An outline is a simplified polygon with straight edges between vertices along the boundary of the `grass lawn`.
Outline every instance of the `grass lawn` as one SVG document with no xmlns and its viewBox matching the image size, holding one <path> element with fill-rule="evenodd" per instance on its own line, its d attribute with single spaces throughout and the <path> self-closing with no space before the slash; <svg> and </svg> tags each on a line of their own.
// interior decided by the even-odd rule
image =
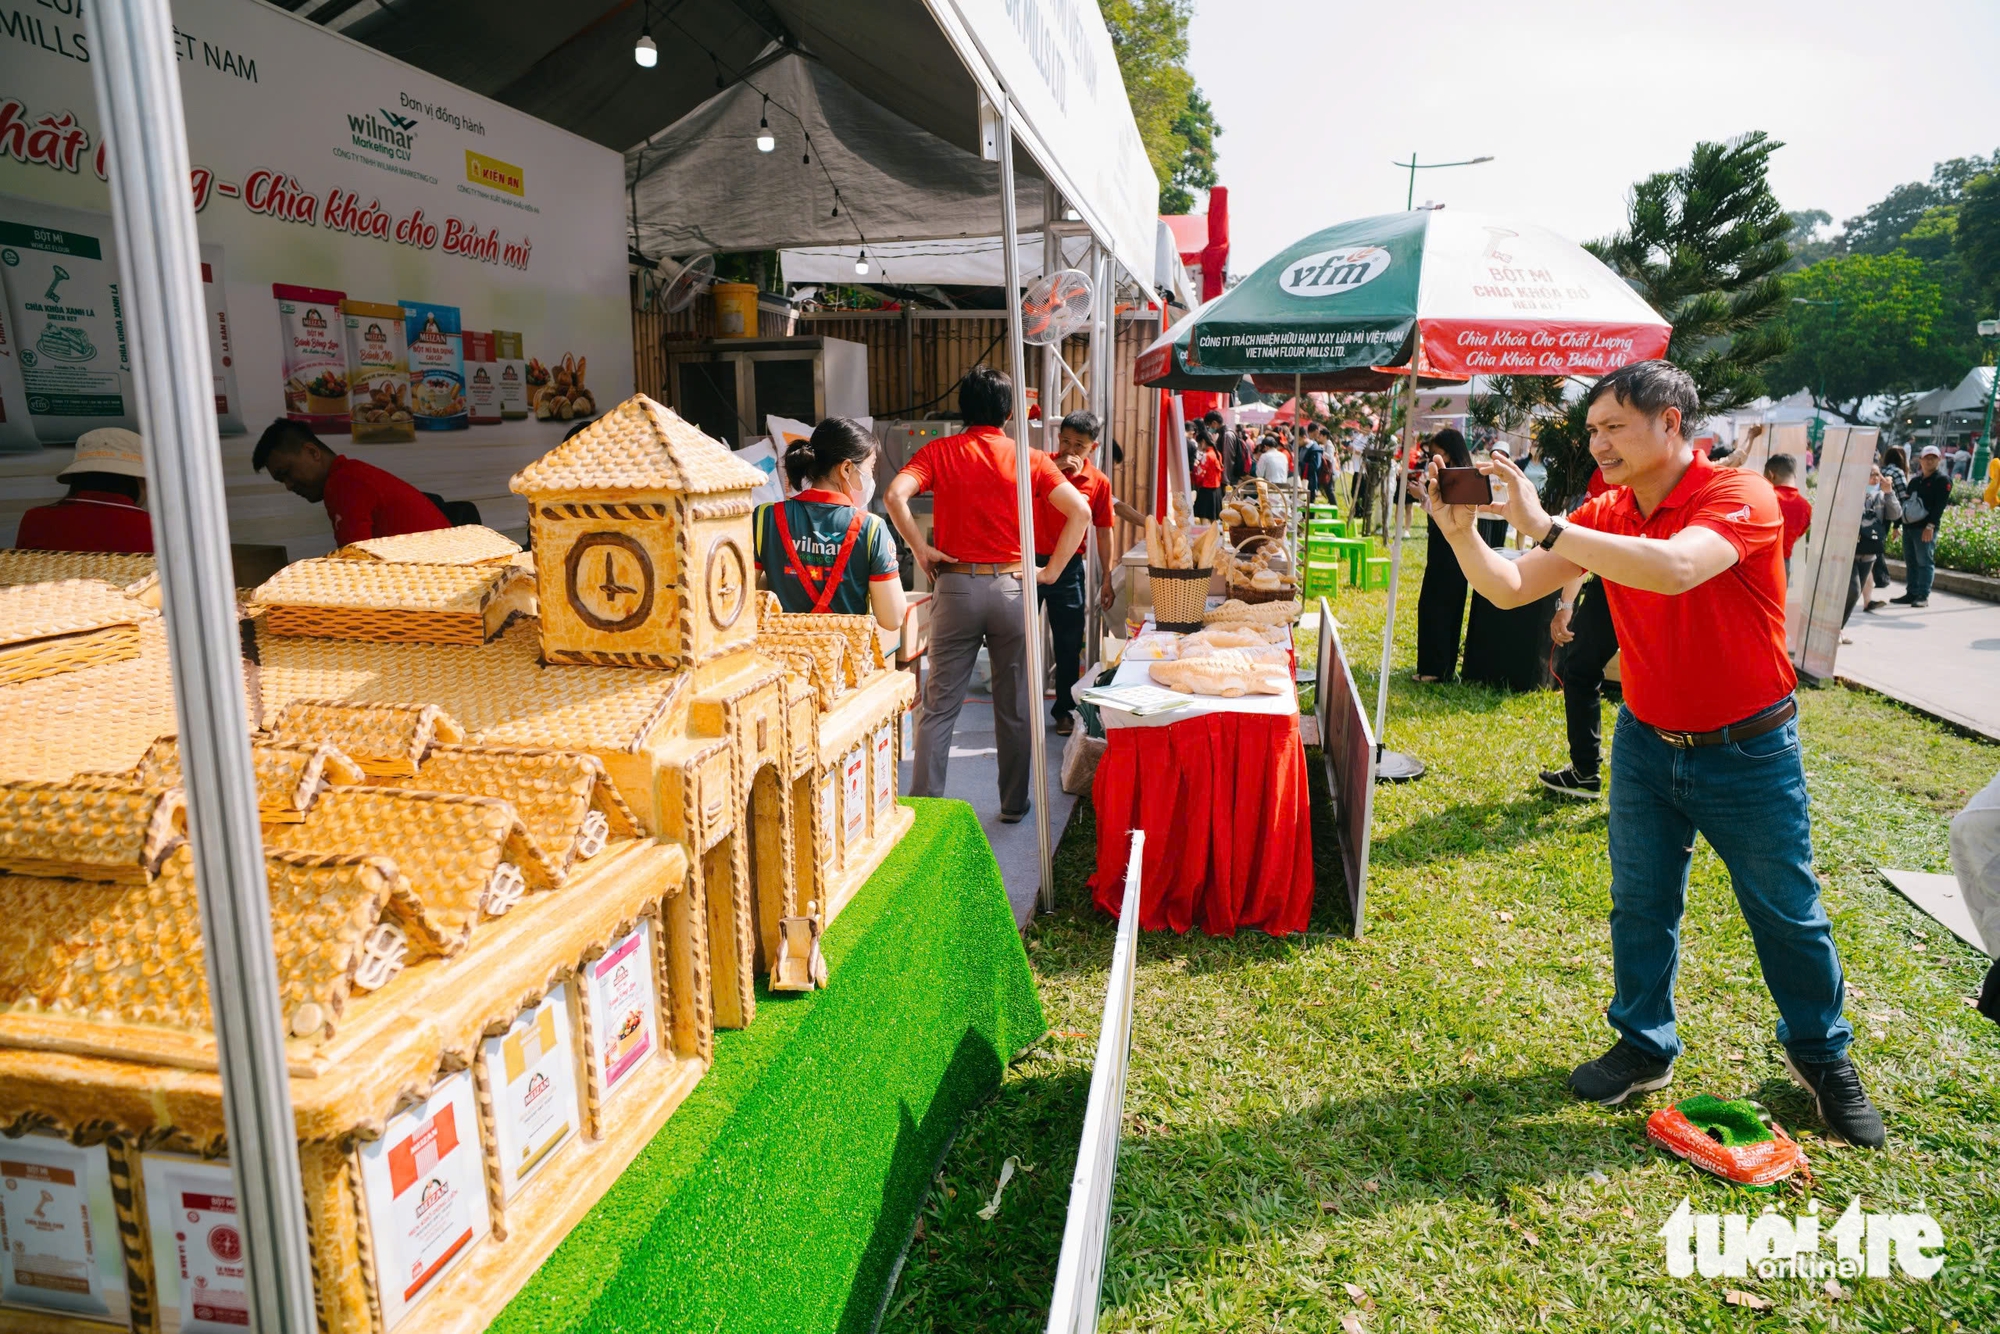
<svg viewBox="0 0 2000 1334">
<path fill-rule="evenodd" d="M 1967 740 L 1874 696 L 1831 687 L 1800 699 L 1819 869 L 1848 976 L 1855 1059 L 1889 1126 L 1890 1148 L 1879 1154 L 1828 1147 L 1805 1095 L 1784 1076 L 1772 1030 L 1776 1018 L 1723 868 L 1703 844 L 1694 865 L 1678 1001 L 1686 1044 L 1672 1093 L 1756 1097 L 1802 1140 L 1818 1178 L 1775 1199 L 1791 1215 L 1816 1197 L 1828 1222 L 1858 1193 L 1868 1210 L 1930 1212 L 1947 1235 L 1947 1265 L 1935 1280 L 1855 1279 L 1837 1299 L 1809 1280 L 1668 1278 L 1658 1229 L 1685 1196 L 1697 1212 L 1757 1214 L 1770 1197 L 1739 1192 L 1648 1145 L 1642 1123 L 1665 1094 L 1613 1112 L 1574 1102 L 1563 1086 L 1571 1066 L 1609 1047 L 1608 873 L 1603 808 L 1544 799 L 1532 776 L 1563 757 L 1560 697 L 1409 684 L 1422 541 L 1408 544 L 1389 740 L 1430 763 L 1425 780 L 1378 793 L 1368 937 L 1352 942 L 1330 830 L 1321 828 L 1320 906 L 1305 938 L 1144 936 L 1102 1329 L 1189 1330 L 1376 1330 L 2000 1330 L 2000 1030 L 1969 1008 L 1986 962 L 1904 901 L 1873 874 L 1877 864 L 1948 872 L 1947 818 L 2000 768 L 2000 747 Z M 1013 1068 L 996 1099 L 969 1118 L 928 1202 L 885 1327 L 894 1331 L 1039 1331 L 1045 1323 L 1114 928 L 1086 900 L 1095 828 L 1082 802 L 1057 854 L 1061 910 L 1032 926 L 1027 942 L 1053 1035 Z M 1386 598 L 1348 593 L 1338 611 L 1352 654 L 1373 664 Z M 992 1222 L 977 1217 L 1010 1155 L 1020 1165 Z M 1724 1303 L 1731 1287 L 1772 1302 L 1763 1312 Z"/>
</svg>

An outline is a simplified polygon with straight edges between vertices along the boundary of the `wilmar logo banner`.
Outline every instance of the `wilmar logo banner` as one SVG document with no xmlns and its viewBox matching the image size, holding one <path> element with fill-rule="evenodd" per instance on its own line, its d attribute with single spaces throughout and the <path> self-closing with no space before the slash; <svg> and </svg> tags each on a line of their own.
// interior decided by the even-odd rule
<svg viewBox="0 0 2000 1334">
<path fill-rule="evenodd" d="M 1760 1215 L 1695 1213 L 1686 1197 L 1657 1233 L 1664 1241 L 1669 1276 L 1792 1278 L 1821 1281 L 1829 1279 L 1890 1278 L 1898 1273 L 1913 1279 L 1929 1280 L 1943 1268 L 1944 1233 L 1928 1212 L 1884 1214 L 1866 1211 L 1857 1196 L 1831 1225 L 1823 1227 L 1819 1202 L 1809 1202 L 1803 1214 L 1789 1217 L 1768 1206 Z"/>
<path fill-rule="evenodd" d="M 590 364 L 599 402 L 626 398 L 632 386 L 622 155 L 368 49 L 260 0 L 169 0 L 190 167 L 188 186 L 202 251 L 219 424 L 225 433 L 254 433 L 321 391 L 311 415 L 351 424 L 348 386 L 377 383 L 379 364 L 349 361 L 342 304 L 353 303 L 386 328 L 407 303 L 460 311 L 463 333 L 518 332 L 520 365 Z M 0 314 L 25 348 L 66 337 L 79 355 L 66 363 L 44 356 L 24 420 L 42 446 L 60 446 L 94 426 L 136 426 L 135 394 L 121 349 L 124 318 L 105 164 L 109 153 L 87 62 L 48 43 L 9 42 L 0 69 L 0 234 L 62 237 L 95 259 L 9 242 L 18 264 L 0 263 Z M 433 449 L 411 449 L 385 464 L 414 485 L 477 504 L 489 523 L 510 529 L 526 514 L 505 483 L 528 444 L 552 445 L 560 431 L 524 412 L 469 424 L 453 445 L 476 452 L 453 465 Z M 332 293 L 318 305 L 327 355 L 305 376 L 287 363 L 279 287 Z M 328 541 L 324 516 L 300 505 L 276 532 L 296 559 Z M 75 14 L 77 1 L 0 0 L 0 20 L 13 10 Z M 231 452 L 232 483 L 247 474 L 247 451 Z M 55 266 L 72 275 L 45 301 Z M 28 302 L 86 312 L 26 310 Z"/>
<path fill-rule="evenodd" d="M 1279 281 L 1280 289 L 1293 296 L 1312 297 L 1332 296 L 1356 289 L 1372 281 L 1388 270 L 1391 264 L 1390 252 L 1381 246 L 1365 245 L 1316 253 L 1287 263 Z"/>
</svg>

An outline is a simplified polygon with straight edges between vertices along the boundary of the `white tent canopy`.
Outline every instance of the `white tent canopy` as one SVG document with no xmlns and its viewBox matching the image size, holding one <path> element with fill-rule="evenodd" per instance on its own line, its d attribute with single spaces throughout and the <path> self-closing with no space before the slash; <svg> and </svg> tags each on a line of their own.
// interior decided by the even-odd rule
<svg viewBox="0 0 2000 1334">
<path fill-rule="evenodd" d="M 1961 381 L 1928 410 L 1931 414 L 1941 416 L 1948 413 L 1983 412 L 1993 387 L 1994 367 L 1976 367 L 1971 369 Z"/>
<path fill-rule="evenodd" d="M 896 285 L 951 285 L 1001 287 L 1005 281 L 1000 237 L 996 235 L 973 238 L 881 243 L 865 246 L 870 272 L 866 278 L 857 277 L 855 266 L 863 247 L 855 244 L 785 248 L 780 252 L 781 268 L 786 283 L 853 283 L 858 281 Z M 1043 237 L 1038 233 L 1019 236 L 1017 246 L 1018 271 L 1025 282 L 1043 277 Z M 1085 238 L 1069 237 L 1062 240 L 1064 265 L 1079 268 L 1086 263 L 1090 243 Z"/>
</svg>

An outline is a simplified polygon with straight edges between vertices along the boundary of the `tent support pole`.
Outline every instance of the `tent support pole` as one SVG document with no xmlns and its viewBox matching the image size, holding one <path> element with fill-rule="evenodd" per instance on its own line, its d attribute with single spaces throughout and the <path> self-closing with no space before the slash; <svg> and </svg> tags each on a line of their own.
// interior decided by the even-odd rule
<svg viewBox="0 0 2000 1334">
<path fill-rule="evenodd" d="M 1407 521 L 1405 464 L 1416 442 L 1417 375 L 1422 352 L 1419 334 L 1409 362 L 1404 439 L 1390 465 L 1387 481 L 1388 539 L 1392 553 L 1375 714 L 1374 781 L 1407 781 L 1423 776 L 1424 764 L 1409 755 L 1386 750 L 1383 738 L 1392 661 L 1398 595 L 1403 526 Z"/>
<path fill-rule="evenodd" d="M 1039 849 L 1039 908 L 1046 913 L 1054 910 L 1054 890 L 1046 792 L 1046 738 L 1042 712 L 1044 669 L 1041 648 L 1038 585 L 1036 576 L 1026 394 L 1026 375 L 1013 157 L 1011 97 L 1002 97 L 999 153 L 1004 275 L 1008 304 L 1008 357 L 1015 396 L 1011 424 L 1016 450 L 1016 490 L 1018 529 L 1022 555 L 1021 600 L 1025 634 L 1028 721 L 1030 730 L 1032 771 L 1030 796 Z"/>
<path fill-rule="evenodd" d="M 317 1325 L 282 1012 L 253 774 L 198 250 L 173 23 L 167 0 L 97 0 L 85 10 L 95 88 L 105 134 L 121 278 L 126 287 L 138 415 L 143 432 L 201 923 L 232 1174 L 247 1257 L 250 1324 L 265 1334 L 312 1334 Z"/>
<path fill-rule="evenodd" d="M 1086 407 L 1099 419 L 1100 433 L 1097 454 L 1098 465 L 1109 478 L 1115 466 L 1108 447 L 1112 438 L 1110 404 L 1114 358 L 1111 343 L 1114 336 L 1112 314 L 1114 295 L 1111 290 L 1112 261 L 1105 246 L 1093 243 L 1091 270 L 1094 300 L 1088 367 L 1089 401 Z M 1100 573 L 1106 554 L 1098 550 L 1100 535 L 1093 526 L 1086 542 L 1086 595 L 1087 635 L 1084 655 L 1086 662 L 1095 661 L 1102 645 L 1104 627 Z"/>
</svg>

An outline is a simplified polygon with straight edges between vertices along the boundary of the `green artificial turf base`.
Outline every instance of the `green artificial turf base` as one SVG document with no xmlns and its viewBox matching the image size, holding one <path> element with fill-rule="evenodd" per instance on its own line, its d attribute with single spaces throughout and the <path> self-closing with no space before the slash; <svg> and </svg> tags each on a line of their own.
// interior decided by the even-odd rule
<svg viewBox="0 0 2000 1334">
<path fill-rule="evenodd" d="M 717 1033 L 715 1064 L 686 1102 L 490 1328 L 496 1334 L 559 1334 L 564 1331 L 866 1331 L 872 1328 L 894 1265 L 909 1236 L 926 1187 L 966 1112 L 996 1090 L 1007 1062 L 1046 1029 L 1041 1006 L 991 849 L 970 806 L 958 801 L 915 800 L 915 827 L 826 933 L 823 946 L 832 975 L 828 988 L 801 996 L 760 993 L 756 1019 L 746 1031 Z"/>
</svg>

